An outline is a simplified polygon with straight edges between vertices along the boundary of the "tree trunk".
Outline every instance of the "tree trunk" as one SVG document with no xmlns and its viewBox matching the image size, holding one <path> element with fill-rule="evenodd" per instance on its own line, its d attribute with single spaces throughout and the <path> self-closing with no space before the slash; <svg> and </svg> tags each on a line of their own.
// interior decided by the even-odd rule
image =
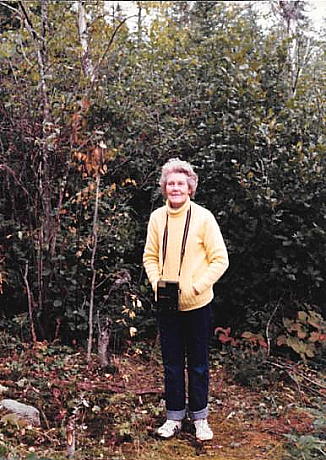
<svg viewBox="0 0 326 460">
<path fill-rule="evenodd" d="M 94 67 L 90 56 L 89 45 L 88 27 L 87 26 L 86 11 L 84 6 L 86 2 L 82 0 L 78 1 L 78 27 L 80 42 L 82 49 L 82 57 L 81 59 L 84 75 L 87 76 L 92 83 L 94 81 L 95 77 Z"/>
<path fill-rule="evenodd" d="M 48 310 L 49 292 L 47 284 L 47 279 L 43 273 L 49 269 L 50 259 L 49 255 L 54 228 L 53 223 L 51 196 L 50 169 L 49 158 L 50 148 L 54 128 L 49 101 L 49 91 L 47 83 L 47 76 L 48 54 L 47 44 L 48 26 L 48 0 L 40 0 L 41 8 L 41 23 L 40 34 L 36 31 L 31 20 L 27 2 L 18 2 L 22 11 L 26 27 L 32 37 L 37 55 L 38 69 L 40 77 L 40 88 L 42 104 L 42 136 L 40 140 L 40 154 L 37 173 L 38 175 L 38 189 L 40 200 L 40 208 L 38 217 L 40 224 L 37 243 L 37 268 L 38 290 L 37 300 L 38 310 L 48 318 Z"/>
<path fill-rule="evenodd" d="M 137 3 L 138 11 L 138 19 L 137 23 L 138 31 L 137 29 L 138 35 L 138 44 L 139 46 L 142 41 L 142 7 L 140 2 Z"/>
<path fill-rule="evenodd" d="M 90 296 L 89 317 L 89 333 L 88 340 L 87 359 L 90 363 L 92 350 L 93 334 L 94 312 L 94 300 L 96 285 L 95 287 L 96 279 L 96 273 L 95 260 L 97 248 L 98 234 L 98 213 L 99 201 L 100 179 L 100 174 L 98 171 L 96 178 L 96 193 L 94 213 L 93 220 L 92 243 L 93 243 L 91 259 L 91 264 L 92 276 Z"/>
<path fill-rule="evenodd" d="M 108 366 L 109 365 L 108 350 L 110 338 L 109 322 L 109 318 L 106 318 L 104 326 L 103 324 L 102 326 L 100 322 L 99 313 L 98 316 L 98 354 L 99 358 L 101 367 L 104 368 Z"/>
</svg>

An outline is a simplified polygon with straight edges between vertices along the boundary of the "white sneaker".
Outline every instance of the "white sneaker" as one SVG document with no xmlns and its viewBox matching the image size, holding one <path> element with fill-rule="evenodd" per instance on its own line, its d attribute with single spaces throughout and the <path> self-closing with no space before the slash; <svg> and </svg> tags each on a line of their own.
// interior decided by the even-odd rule
<svg viewBox="0 0 326 460">
<path fill-rule="evenodd" d="M 157 429 L 157 433 L 160 437 L 168 439 L 169 438 L 173 436 L 181 430 L 182 421 L 169 420 L 169 418 L 162 426 Z"/>
<path fill-rule="evenodd" d="M 213 433 L 211 429 L 208 424 L 207 419 L 200 419 L 194 421 L 195 428 L 196 432 L 196 438 L 201 441 L 205 441 L 210 440 L 213 438 Z"/>
</svg>

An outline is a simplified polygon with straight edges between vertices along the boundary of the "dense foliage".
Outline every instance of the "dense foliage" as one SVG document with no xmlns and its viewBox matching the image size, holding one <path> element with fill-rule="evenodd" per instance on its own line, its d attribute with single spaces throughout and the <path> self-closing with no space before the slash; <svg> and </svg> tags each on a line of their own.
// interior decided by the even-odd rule
<svg viewBox="0 0 326 460">
<path fill-rule="evenodd" d="M 177 156 L 194 164 L 201 179 L 196 201 L 211 209 L 219 222 L 230 253 L 230 269 L 216 287 L 216 323 L 239 331 L 268 332 L 274 340 L 282 334 L 304 342 L 313 341 L 318 351 L 325 338 L 321 315 L 314 336 L 285 327 L 284 320 L 295 321 L 298 311 L 321 314 L 325 292 L 325 120 L 325 37 L 313 35 L 303 15 L 287 17 L 284 11 L 268 28 L 260 15 L 245 2 L 236 6 L 223 2 L 138 2 L 138 23 L 136 29 L 129 28 L 120 11 L 105 11 L 103 2 L 41 2 L 0 2 L 0 57 L 0 111 L 1 149 L 0 156 L 1 308 L 5 315 L 13 317 L 24 339 L 30 339 L 31 323 L 36 325 L 32 337 L 84 342 L 91 321 L 95 321 L 96 331 L 107 324 L 112 344 L 137 334 L 141 337 L 150 333 L 153 324 L 152 297 L 142 266 L 142 252 L 150 211 L 162 203 L 156 184 L 160 168 L 168 158 Z M 87 29 L 80 30 L 83 11 Z"/>
</svg>

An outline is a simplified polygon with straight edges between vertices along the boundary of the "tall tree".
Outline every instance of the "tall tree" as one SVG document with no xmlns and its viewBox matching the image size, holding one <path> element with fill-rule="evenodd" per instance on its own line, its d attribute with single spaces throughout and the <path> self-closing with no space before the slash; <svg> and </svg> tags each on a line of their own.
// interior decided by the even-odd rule
<svg viewBox="0 0 326 460">
<path fill-rule="evenodd" d="M 272 5 L 275 13 L 283 21 L 283 35 L 287 43 L 287 55 L 288 75 L 290 92 L 290 96 L 295 96 L 300 76 L 307 65 L 311 56 L 313 50 L 312 41 L 312 37 L 307 33 L 309 30 L 309 21 L 305 13 L 307 2 L 297 0 L 295 1 L 274 1 Z"/>
</svg>

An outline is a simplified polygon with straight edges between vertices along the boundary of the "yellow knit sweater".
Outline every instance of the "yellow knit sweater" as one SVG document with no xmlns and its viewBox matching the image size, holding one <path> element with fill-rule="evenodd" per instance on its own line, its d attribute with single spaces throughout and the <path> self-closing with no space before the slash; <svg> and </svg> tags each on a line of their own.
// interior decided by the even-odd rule
<svg viewBox="0 0 326 460">
<path fill-rule="evenodd" d="M 229 265 L 226 247 L 218 225 L 212 213 L 189 199 L 179 209 L 171 208 L 168 204 L 155 210 L 150 217 L 143 259 L 146 272 L 155 294 L 158 280 L 162 279 L 174 281 L 179 281 L 181 291 L 179 301 L 179 309 L 184 311 L 199 308 L 209 303 L 213 297 L 213 285 L 223 274 Z M 185 253 L 179 278 L 180 255 L 186 215 L 190 205 L 191 207 L 191 218 Z M 168 213 L 168 237 L 165 263 L 163 268 L 162 245 L 167 213 Z"/>
</svg>

